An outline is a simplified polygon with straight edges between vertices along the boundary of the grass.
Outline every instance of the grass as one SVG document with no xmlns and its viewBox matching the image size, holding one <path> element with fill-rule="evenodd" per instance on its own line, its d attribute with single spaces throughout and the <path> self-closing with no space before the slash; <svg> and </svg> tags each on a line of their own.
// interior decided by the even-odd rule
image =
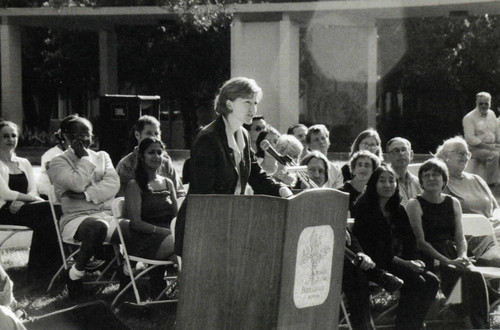
<svg viewBox="0 0 500 330">
<path fill-rule="evenodd" d="M 78 304 L 100 299 L 110 304 L 118 292 L 118 284 L 112 284 L 100 289 L 96 288 L 97 294 L 79 298 L 74 300 L 69 298 L 62 280 L 60 278 L 50 293 L 45 292 L 51 277 L 28 282 L 27 274 L 28 249 L 7 249 L 1 251 L 1 256 L 2 264 L 14 283 L 14 295 L 18 302 L 19 306 L 25 310 L 30 317 L 41 316 L 52 312 L 71 307 Z M 135 306 L 124 303 L 114 310 L 118 318 L 127 325 L 131 329 L 174 329 L 176 312 L 176 304 L 163 304 L 154 306 L 142 307 Z M 133 300 L 132 290 L 129 290 L 131 294 L 126 298 L 129 302 Z M 141 292 L 146 292 L 147 288 L 143 286 Z"/>
</svg>

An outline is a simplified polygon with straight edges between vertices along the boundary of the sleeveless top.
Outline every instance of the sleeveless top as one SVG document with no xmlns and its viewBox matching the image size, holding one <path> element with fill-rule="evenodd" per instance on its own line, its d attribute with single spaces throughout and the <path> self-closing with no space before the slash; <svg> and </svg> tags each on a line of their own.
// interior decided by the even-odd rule
<svg viewBox="0 0 500 330">
<path fill-rule="evenodd" d="M 428 242 L 439 252 L 448 258 L 456 259 L 457 255 L 457 252 L 454 240 L 455 238 L 455 217 L 452 196 L 446 196 L 443 202 L 436 204 L 428 202 L 420 196 L 416 196 L 422 210 L 422 223 L 425 239 Z"/>
<path fill-rule="evenodd" d="M 141 208 L 141 220 L 157 226 L 168 228 L 172 219 L 174 218 L 174 211 L 171 198 L 171 194 L 168 190 L 164 189 L 159 191 L 143 191 L 141 194 L 142 205 Z"/>
<path fill-rule="evenodd" d="M 9 183 L 8 185 L 10 190 L 17 191 L 26 194 L 28 191 L 28 180 L 25 173 L 23 171 L 22 173 L 16 174 L 9 174 Z M 7 201 L 3 208 L 9 208 L 12 202 L 13 201 Z"/>
</svg>

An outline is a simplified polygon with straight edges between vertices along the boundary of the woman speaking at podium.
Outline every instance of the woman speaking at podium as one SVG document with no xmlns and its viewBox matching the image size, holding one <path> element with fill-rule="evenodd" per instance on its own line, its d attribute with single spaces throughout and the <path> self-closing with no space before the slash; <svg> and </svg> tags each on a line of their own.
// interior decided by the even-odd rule
<svg viewBox="0 0 500 330">
<path fill-rule="evenodd" d="M 248 183 L 253 189 L 256 194 L 263 194 L 286 197 L 292 196 L 292 192 L 285 186 L 276 182 L 262 171 L 251 150 L 247 131 L 241 125 L 246 124 L 251 124 L 253 116 L 257 113 L 257 105 L 262 97 L 262 90 L 253 79 L 238 77 L 226 81 L 221 88 L 219 94 L 214 101 L 217 118 L 199 132 L 192 146 L 189 166 L 190 178 L 190 184 L 188 194 L 226 194 L 243 195 Z M 186 212 L 186 200 L 179 211 L 176 227 L 176 254 L 182 255 L 183 238 Z"/>
</svg>

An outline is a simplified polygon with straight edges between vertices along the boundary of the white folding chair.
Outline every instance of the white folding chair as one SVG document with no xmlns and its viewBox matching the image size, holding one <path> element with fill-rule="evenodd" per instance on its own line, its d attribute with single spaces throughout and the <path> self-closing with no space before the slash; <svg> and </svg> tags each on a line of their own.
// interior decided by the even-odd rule
<svg viewBox="0 0 500 330">
<path fill-rule="evenodd" d="M 493 239 L 495 246 L 499 246 L 494 229 L 490 221 L 485 216 L 478 214 L 462 214 L 462 220 L 463 234 L 466 236 L 480 237 L 481 236 L 489 236 Z M 498 293 L 498 288 L 491 285 L 492 280 L 496 279 L 500 279 L 500 267 L 495 267 L 475 266 L 471 269 L 482 274 L 489 288 Z M 500 303 L 500 298 L 489 302 L 489 308 L 490 314 Z"/>
<path fill-rule="evenodd" d="M 57 216 L 54 205 L 60 204 L 53 187 L 49 191 L 49 200 L 52 216 L 58 239 L 62 259 L 63 263 L 51 280 L 47 289 L 48 293 L 52 288 L 56 279 L 61 275 L 61 273 L 69 269 L 70 265 L 69 264 L 73 261 L 73 257 L 79 252 L 79 247 L 81 243 L 75 240 L 69 240 L 63 239 L 61 233 Z M 119 283 L 115 280 L 116 272 L 114 272 L 109 280 L 104 280 L 104 278 L 114 266 L 120 264 L 120 253 L 118 245 L 104 241 L 103 245 L 108 246 L 112 246 L 114 250 L 114 256 L 113 258 L 95 280 L 88 281 L 84 281 L 83 284 L 88 285 L 106 285 Z M 67 256 L 64 248 L 64 244 L 74 247 L 74 251 Z"/>
<path fill-rule="evenodd" d="M 135 256 L 128 254 L 122 231 L 119 224 L 119 220 L 124 219 L 124 197 L 114 199 L 112 206 L 113 215 L 117 224 L 117 228 L 121 244 L 124 260 L 131 280 L 117 295 L 112 303 L 113 308 L 132 285 L 137 305 L 142 306 L 152 304 L 177 302 L 177 299 L 173 299 L 159 300 L 168 290 L 172 289 L 176 286 L 177 276 L 165 276 L 166 284 L 166 288 L 152 301 L 143 301 L 141 299 L 137 285 L 137 281 L 153 269 L 160 266 L 175 265 L 176 263 L 172 261 L 149 259 Z M 148 266 L 138 274 L 134 274 L 131 264 L 131 261 L 140 262 Z"/>
</svg>

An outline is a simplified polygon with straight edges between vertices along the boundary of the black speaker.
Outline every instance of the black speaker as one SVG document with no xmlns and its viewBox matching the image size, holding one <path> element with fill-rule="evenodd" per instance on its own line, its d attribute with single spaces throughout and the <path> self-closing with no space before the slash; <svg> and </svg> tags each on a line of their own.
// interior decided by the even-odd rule
<svg viewBox="0 0 500 330">
<path fill-rule="evenodd" d="M 160 96 L 128 95 L 111 95 L 107 94 L 100 97 L 100 114 L 97 131 L 99 140 L 99 149 L 107 152 L 110 156 L 115 167 L 120 159 L 131 151 L 136 143 L 132 133 L 133 126 L 139 117 L 143 115 L 150 115 L 160 120 Z"/>
</svg>

